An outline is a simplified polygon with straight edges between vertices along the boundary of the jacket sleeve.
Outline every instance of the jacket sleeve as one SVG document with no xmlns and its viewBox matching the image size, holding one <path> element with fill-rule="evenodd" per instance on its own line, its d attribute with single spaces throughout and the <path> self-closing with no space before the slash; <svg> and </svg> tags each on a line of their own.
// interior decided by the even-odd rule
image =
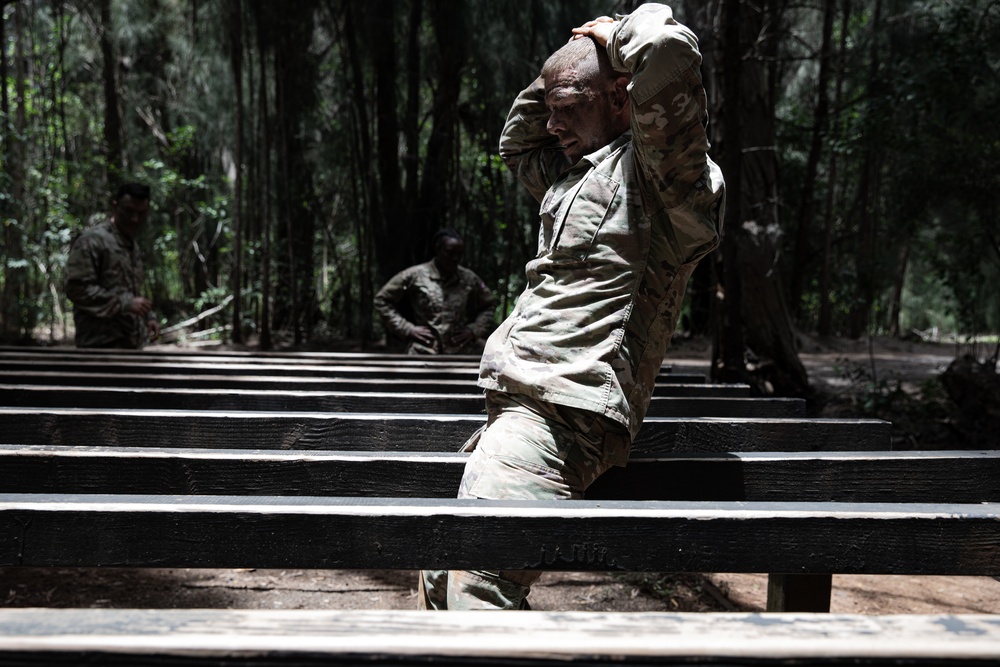
<svg viewBox="0 0 1000 667">
<path fill-rule="evenodd" d="M 721 171 L 709 158 L 707 98 L 700 73 L 702 59 L 695 36 L 689 29 L 675 21 L 669 6 L 651 3 L 642 5 L 616 25 L 606 47 L 612 64 L 617 70 L 631 73 L 629 87 L 633 152 L 639 173 L 645 178 L 648 204 L 669 211 L 671 239 L 684 263 L 696 262 L 718 245 L 725 202 L 725 187 Z"/>
<path fill-rule="evenodd" d="M 101 285 L 99 277 L 100 266 L 103 260 L 101 244 L 89 236 L 81 236 L 72 244 L 67 263 L 66 272 L 65 292 L 75 309 L 86 312 L 95 317 L 110 318 L 129 312 L 134 295 L 123 286 L 106 288 Z"/>
<path fill-rule="evenodd" d="M 558 139 L 546 131 L 549 112 L 544 102 L 544 80 L 540 77 L 519 94 L 509 114 L 501 136 L 499 149 L 501 157 L 509 168 L 536 199 L 540 202 L 549 187 L 570 164 L 558 143 Z"/>
<path fill-rule="evenodd" d="M 382 318 L 387 329 L 394 334 L 403 338 L 408 338 L 415 325 L 405 318 L 399 308 L 399 304 L 405 299 L 410 285 L 409 271 L 402 271 L 391 278 L 375 295 L 373 305 Z"/>
<path fill-rule="evenodd" d="M 680 204 L 704 175 L 708 166 L 707 101 L 700 74 L 701 57 L 695 35 L 673 18 L 672 10 L 663 4 L 643 4 L 631 14 L 621 18 L 608 41 L 607 49 L 612 65 L 616 70 L 630 73 L 631 124 L 634 150 L 638 163 L 667 209 Z"/>
</svg>

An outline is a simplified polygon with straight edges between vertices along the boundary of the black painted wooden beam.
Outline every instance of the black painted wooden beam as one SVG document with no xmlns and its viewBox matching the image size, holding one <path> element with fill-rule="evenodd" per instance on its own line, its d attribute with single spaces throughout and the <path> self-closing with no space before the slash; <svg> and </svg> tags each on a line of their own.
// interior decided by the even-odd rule
<svg viewBox="0 0 1000 667">
<path fill-rule="evenodd" d="M 474 414 L 484 411 L 484 396 L 472 394 L 415 394 L 380 392 L 274 392 L 254 390 L 178 389 L 151 389 L 100 387 L 68 387 L 21 385 L 0 385 L 0 405 L 11 407 L 39 407 L 116 408 L 177 410 L 214 410 L 368 412 L 452 414 Z M 797 417 L 805 415 L 805 403 L 802 399 L 782 398 L 733 398 L 653 396 L 647 412 L 648 416 L 675 417 Z"/>
<path fill-rule="evenodd" d="M 288 392 L 293 391 L 317 391 L 480 394 L 473 375 L 465 380 L 438 380 L 422 378 L 390 378 L 282 376 L 249 374 L 243 375 L 147 374 L 64 371 L 41 371 L 33 372 L 0 370 L 0 384 L 13 384 L 72 387 L 94 387 L 205 389 L 247 389 Z M 689 396 L 750 397 L 750 386 L 743 384 L 707 384 L 702 377 L 701 382 L 687 383 L 675 382 L 659 383 L 654 386 L 654 396 Z"/>
<path fill-rule="evenodd" d="M 524 501 L 236 496 L 141 496 L 53 494 L 0 494 L 0 566 L 417 569 L 427 568 L 604 571 L 752 572 L 878 574 L 1000 575 L 1000 504 L 886 504 L 708 502 Z"/>
<path fill-rule="evenodd" d="M 0 443 L 22 445 L 56 445 L 316 450 L 411 451 L 455 452 L 485 421 L 485 415 L 243 412 L 52 408 L 37 409 L 0 407 Z M 891 449 L 891 424 L 885 421 L 848 419 L 695 418 L 650 418 L 646 419 L 632 449 L 638 453 L 693 451 L 716 452 L 739 451 L 844 451 L 885 450 Z"/>
<path fill-rule="evenodd" d="M 87 447 L 20 447 L 0 444 L 0 489 L 10 493 L 69 493 L 108 494 L 346 496 L 455 498 L 467 455 L 454 453 L 385 453 Z M 633 457 L 627 466 L 610 469 L 586 493 L 591 500 L 735 500 L 781 502 L 922 502 L 957 503 L 1000 502 L 1000 452 L 946 452 L 804 453 L 745 453 Z"/>
</svg>

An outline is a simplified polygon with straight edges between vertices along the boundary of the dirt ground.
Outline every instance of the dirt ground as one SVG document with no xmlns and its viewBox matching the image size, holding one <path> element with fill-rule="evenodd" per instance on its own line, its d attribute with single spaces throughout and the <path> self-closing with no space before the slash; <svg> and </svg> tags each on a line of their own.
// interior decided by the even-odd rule
<svg viewBox="0 0 1000 667">
<path fill-rule="evenodd" d="M 416 573 L 400 571 L 105 569 L 0 568 L 0 606 L 7 607 L 229 608 L 254 609 L 408 609 L 416 606 Z M 530 593 L 533 608 L 541 610 L 646 611 L 763 611 L 766 599 L 766 574 L 671 574 L 545 573 Z M 898 384 L 912 394 L 918 393 L 956 357 L 955 346 L 895 341 L 827 342 L 805 341 L 801 357 L 814 387 L 830 397 L 828 410 L 843 411 L 863 389 L 863 385 Z M 925 613 L 1000 613 L 1000 581 L 982 577 L 855 576 L 834 576 L 831 612 L 871 614 Z M 668 358 L 680 372 L 707 372 L 707 349 L 699 343 L 677 344 Z"/>
</svg>

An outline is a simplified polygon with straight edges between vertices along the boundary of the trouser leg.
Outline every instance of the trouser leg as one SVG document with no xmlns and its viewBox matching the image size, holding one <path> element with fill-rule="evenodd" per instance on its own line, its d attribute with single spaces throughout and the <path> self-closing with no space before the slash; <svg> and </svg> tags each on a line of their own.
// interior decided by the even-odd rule
<svg viewBox="0 0 1000 667">
<path fill-rule="evenodd" d="M 492 392 L 487 396 L 488 425 L 480 434 L 466 467 L 459 493 L 460 498 L 542 500 L 581 498 L 585 489 L 614 462 L 624 461 L 630 443 L 627 434 L 597 414 L 561 407 L 524 397 Z M 446 598 L 448 609 L 527 609 L 526 597 L 540 573 L 529 571 L 478 571 L 453 571 L 449 573 Z M 421 601 L 430 608 L 440 579 L 435 578 L 434 587 L 426 586 Z M 432 578 L 425 575 L 422 582 L 428 585 Z"/>
</svg>

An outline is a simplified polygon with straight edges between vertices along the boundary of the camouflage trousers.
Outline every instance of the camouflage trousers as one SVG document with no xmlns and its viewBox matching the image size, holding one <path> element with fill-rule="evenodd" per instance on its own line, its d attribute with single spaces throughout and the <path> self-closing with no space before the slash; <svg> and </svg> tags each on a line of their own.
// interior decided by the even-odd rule
<svg viewBox="0 0 1000 667">
<path fill-rule="evenodd" d="M 624 428 L 596 413 L 540 401 L 521 395 L 489 391 L 486 396 L 487 424 L 470 438 L 460 451 L 471 451 L 458 494 L 458 498 L 524 500 L 580 499 L 588 486 L 615 462 L 626 460 L 631 441 Z M 526 598 L 540 571 L 462 571 L 428 570 L 420 573 L 418 606 L 423 609 L 445 610 L 502 609 L 529 609 Z"/>
</svg>

